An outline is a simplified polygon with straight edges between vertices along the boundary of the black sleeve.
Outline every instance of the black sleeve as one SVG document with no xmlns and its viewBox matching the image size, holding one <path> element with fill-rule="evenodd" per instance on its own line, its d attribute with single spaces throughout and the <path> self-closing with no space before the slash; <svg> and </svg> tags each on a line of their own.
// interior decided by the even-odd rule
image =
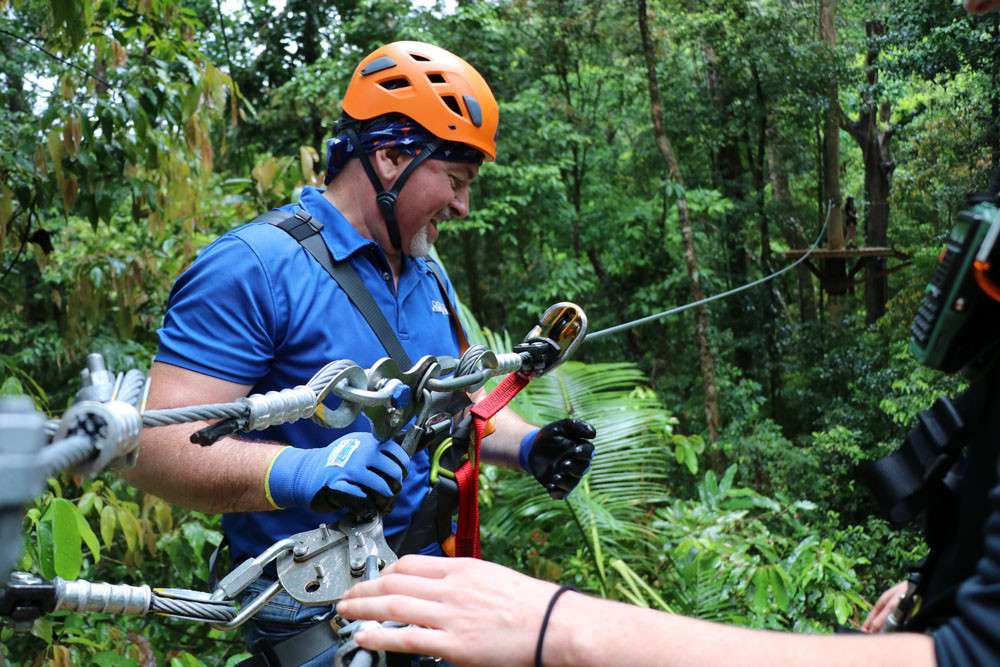
<svg viewBox="0 0 1000 667">
<path fill-rule="evenodd" d="M 1000 665 L 1000 484 L 991 490 L 988 500 L 990 512 L 984 527 L 985 540 L 983 555 L 977 565 L 975 574 L 958 588 L 955 600 L 957 614 L 937 630 L 934 635 L 935 650 L 939 666 Z"/>
</svg>

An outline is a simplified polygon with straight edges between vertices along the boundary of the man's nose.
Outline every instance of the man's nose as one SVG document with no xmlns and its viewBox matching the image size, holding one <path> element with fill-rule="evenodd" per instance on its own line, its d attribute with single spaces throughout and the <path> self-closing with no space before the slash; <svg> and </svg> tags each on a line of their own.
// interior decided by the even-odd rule
<svg viewBox="0 0 1000 667">
<path fill-rule="evenodd" d="M 469 210 L 469 188 L 465 186 L 456 191 L 452 200 L 449 205 L 453 217 L 462 218 L 467 217 Z"/>
</svg>

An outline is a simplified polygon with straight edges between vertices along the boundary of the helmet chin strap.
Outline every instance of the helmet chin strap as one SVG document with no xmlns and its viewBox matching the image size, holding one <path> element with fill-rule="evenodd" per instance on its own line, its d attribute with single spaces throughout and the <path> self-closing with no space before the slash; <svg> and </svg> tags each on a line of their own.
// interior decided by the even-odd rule
<svg viewBox="0 0 1000 667">
<path fill-rule="evenodd" d="M 376 193 L 376 202 L 384 219 L 392 246 L 397 250 L 401 250 L 401 239 L 396 212 L 396 205 L 399 193 L 413 171 L 436 150 L 443 143 L 442 139 L 436 137 L 422 148 L 421 152 L 410 162 L 394 183 L 390 190 L 386 191 L 374 169 L 368 156 L 363 150 L 361 141 L 356 129 L 357 121 L 352 119 L 342 123 L 342 127 L 346 132 Z"/>
</svg>

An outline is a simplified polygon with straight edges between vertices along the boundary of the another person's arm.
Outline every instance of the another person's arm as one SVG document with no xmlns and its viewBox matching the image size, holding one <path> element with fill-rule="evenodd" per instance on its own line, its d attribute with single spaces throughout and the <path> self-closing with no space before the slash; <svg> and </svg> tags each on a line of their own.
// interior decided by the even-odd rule
<svg viewBox="0 0 1000 667">
<path fill-rule="evenodd" d="M 899 583 L 885 591 L 873 607 L 866 618 L 861 627 L 863 631 L 871 633 L 879 633 L 892 613 L 895 611 L 899 604 L 908 587 L 908 583 L 904 581 Z"/>
<path fill-rule="evenodd" d="M 804 635 L 744 629 L 659 612 L 566 591 L 556 602 L 544 638 L 542 660 L 544 666 L 597 666 L 776 665 L 844 666 L 901 665 L 920 667 L 935 665 L 934 644 L 929 636 L 907 633 L 884 635 Z M 436 655 L 459 665 L 534 665 L 539 632 L 546 608 L 558 587 L 484 561 L 407 556 L 386 570 L 381 578 L 355 585 L 338 605 L 338 613 L 346 618 L 401 621 L 423 627 L 377 628 L 357 633 L 356 640 L 366 648 Z"/>
</svg>

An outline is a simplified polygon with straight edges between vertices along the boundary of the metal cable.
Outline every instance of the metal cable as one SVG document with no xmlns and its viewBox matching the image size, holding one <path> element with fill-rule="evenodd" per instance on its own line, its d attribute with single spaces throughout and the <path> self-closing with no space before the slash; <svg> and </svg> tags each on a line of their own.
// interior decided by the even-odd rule
<svg viewBox="0 0 1000 667">
<path fill-rule="evenodd" d="M 374 662 L 373 654 L 369 650 L 363 649 L 359 649 L 355 654 L 350 664 L 350 667 L 371 667 Z"/>
<path fill-rule="evenodd" d="M 245 418 L 248 414 L 248 408 L 246 404 L 232 403 L 219 403 L 158 410 L 147 410 L 142 416 L 143 427 L 153 427 L 216 419 L 237 418 Z"/>
<path fill-rule="evenodd" d="M 459 377 L 469 375 L 479 370 L 479 364 L 482 358 L 491 351 L 486 346 L 479 344 L 475 344 L 470 346 L 462 356 L 455 371 L 454 377 Z"/>
<path fill-rule="evenodd" d="M 124 402 L 137 407 L 141 398 L 147 376 L 140 371 L 135 369 L 131 369 L 125 373 L 118 392 L 117 400 Z"/>
<path fill-rule="evenodd" d="M 252 415 L 256 413 L 250 403 L 262 398 L 259 394 L 230 403 L 212 404 L 146 411 L 142 415 L 142 426 L 153 427 L 201 421 L 236 418 L 250 421 L 242 424 L 240 428 L 254 428 Z M 476 369 L 482 358 L 493 353 L 485 346 L 479 346 L 473 355 L 463 355 L 463 362 L 455 376 L 442 382 L 449 384 L 448 390 L 478 386 L 491 376 L 513 372 L 521 367 L 523 360 L 521 356 L 515 353 L 496 355 L 497 369 Z M 389 385 L 376 393 L 351 385 L 349 379 L 345 378 L 328 392 L 342 397 L 344 402 L 370 406 L 382 404 L 391 399 L 392 389 Z M 324 394 L 333 379 L 347 369 L 358 366 L 354 361 L 340 360 L 329 364 L 317 373 L 306 386 L 318 396 Z M 269 392 L 263 399 L 278 400 L 284 398 L 280 392 Z M 282 412 L 276 407 L 274 412 Z"/>
<path fill-rule="evenodd" d="M 96 454 L 94 444 L 89 436 L 83 435 L 75 435 L 54 442 L 41 450 L 40 456 L 42 460 L 42 465 L 47 478 L 67 470 L 75 468 Z"/>
<path fill-rule="evenodd" d="M 319 371 L 307 384 L 308 387 L 318 394 L 323 390 L 328 382 L 339 373 L 348 368 L 356 365 L 355 362 L 348 360 L 339 360 L 328 365 Z"/>
<path fill-rule="evenodd" d="M 207 622 L 225 622 L 234 619 L 238 612 L 236 608 L 216 603 L 209 603 L 164 597 L 153 593 L 149 611 L 158 613 L 203 620 Z"/>
<path fill-rule="evenodd" d="M 728 297 L 773 279 L 795 267 L 809 257 L 823 237 L 833 207 L 832 200 L 828 205 L 827 215 L 822 228 L 816 240 L 805 254 L 793 263 L 767 276 L 739 287 L 704 299 L 615 326 L 596 332 L 587 334 L 585 341 L 599 338 L 642 325 L 710 302 Z"/>
</svg>

